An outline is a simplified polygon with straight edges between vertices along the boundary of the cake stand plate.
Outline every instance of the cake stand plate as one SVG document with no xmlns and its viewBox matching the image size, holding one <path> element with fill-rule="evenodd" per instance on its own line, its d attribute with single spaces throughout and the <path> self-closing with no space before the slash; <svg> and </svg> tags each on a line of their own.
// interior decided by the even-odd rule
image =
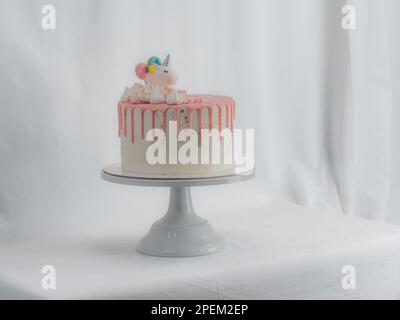
<svg viewBox="0 0 400 320">
<path fill-rule="evenodd" d="M 139 252 L 149 255 L 167 257 L 184 257 L 205 255 L 217 252 L 223 249 L 224 245 L 223 239 L 218 235 L 207 221 L 196 214 L 193 208 L 190 189 L 191 186 L 204 186 L 225 184 L 243 181 L 254 177 L 254 169 L 250 171 L 238 173 L 233 175 L 207 178 L 196 178 L 192 179 L 186 178 L 179 179 L 149 178 L 134 177 L 131 173 L 122 170 L 120 164 L 112 164 L 103 169 L 101 176 L 104 180 L 115 183 L 140 186 L 166 187 L 170 187 L 170 193 L 169 206 L 166 214 L 160 219 L 154 222 L 149 232 L 140 242 L 137 248 Z"/>
</svg>

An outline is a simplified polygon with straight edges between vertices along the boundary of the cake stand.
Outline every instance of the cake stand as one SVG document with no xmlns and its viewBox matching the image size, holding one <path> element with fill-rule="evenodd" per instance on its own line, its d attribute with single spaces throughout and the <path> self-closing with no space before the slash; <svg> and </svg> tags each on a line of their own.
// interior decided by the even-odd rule
<svg viewBox="0 0 400 320">
<path fill-rule="evenodd" d="M 170 191 L 169 206 L 166 214 L 160 219 L 154 222 L 149 232 L 139 243 L 137 250 L 142 253 L 153 256 L 174 257 L 200 256 L 217 252 L 223 249 L 224 245 L 223 239 L 214 231 L 208 221 L 198 216 L 194 211 L 191 196 L 190 187 L 197 186 L 204 186 L 225 184 L 243 181 L 254 177 L 254 170 L 222 177 L 204 178 L 186 178 L 178 179 L 148 178 L 136 177 L 122 170 L 120 164 L 114 164 L 105 167 L 101 174 L 103 179 L 110 182 L 122 184 L 140 186 L 169 187 Z"/>
</svg>

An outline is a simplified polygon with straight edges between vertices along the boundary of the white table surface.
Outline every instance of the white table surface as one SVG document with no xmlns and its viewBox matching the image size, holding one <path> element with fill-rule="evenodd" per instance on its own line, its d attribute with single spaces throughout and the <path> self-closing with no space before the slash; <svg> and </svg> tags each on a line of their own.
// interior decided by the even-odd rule
<svg viewBox="0 0 400 320">
<path fill-rule="evenodd" d="M 41 298 L 48 299 L 71 298 L 174 299 L 296 299 L 400 298 L 400 227 L 392 225 L 307 208 L 280 201 L 254 196 L 250 199 L 236 194 L 230 206 L 214 203 L 213 208 L 219 214 L 213 215 L 200 212 L 211 208 L 209 204 L 195 200 L 199 213 L 208 219 L 227 241 L 226 251 L 213 255 L 191 258 L 161 258 L 146 256 L 136 252 L 135 246 L 151 225 L 137 222 L 133 231 L 129 235 L 116 233 L 106 236 L 77 237 L 73 239 L 46 241 L 38 239 L 0 239 L 0 298 Z M 56 267 L 56 290 L 44 290 L 41 286 L 41 267 L 50 264 Z M 343 265 L 353 265 L 356 269 L 356 290 L 344 290 L 341 285 L 343 276 L 341 272 Z"/>
</svg>

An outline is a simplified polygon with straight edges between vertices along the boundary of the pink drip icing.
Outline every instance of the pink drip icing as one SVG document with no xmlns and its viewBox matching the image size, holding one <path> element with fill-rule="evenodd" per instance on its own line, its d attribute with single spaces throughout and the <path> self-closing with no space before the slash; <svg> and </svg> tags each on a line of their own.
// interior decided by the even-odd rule
<svg viewBox="0 0 400 320">
<path fill-rule="evenodd" d="M 127 114 L 128 108 L 125 108 L 124 111 L 124 137 L 128 136 L 127 135 Z"/>
<path fill-rule="evenodd" d="M 216 106 L 218 107 L 218 127 L 219 135 L 219 139 L 222 140 L 221 132 L 222 130 L 222 106 L 220 105 Z"/>
<path fill-rule="evenodd" d="M 202 109 L 208 109 L 210 122 L 209 129 L 213 129 L 213 119 L 214 107 L 217 105 L 219 109 L 218 130 L 222 131 L 222 114 L 221 110 L 225 107 L 226 111 L 226 122 L 225 126 L 233 130 L 234 119 L 235 115 L 235 103 L 231 98 L 227 97 L 203 95 L 192 96 L 191 102 L 183 105 L 151 104 L 134 104 L 128 101 L 118 103 L 118 120 L 119 126 L 118 135 L 121 136 L 122 134 L 127 135 L 127 111 L 131 109 L 132 144 L 135 140 L 134 133 L 134 109 L 139 108 L 141 112 L 140 122 L 141 128 L 141 136 L 144 140 L 145 132 L 144 113 L 149 108 L 152 112 L 152 126 L 154 129 L 155 123 L 155 116 L 157 111 L 162 111 L 163 114 L 162 127 L 165 131 L 167 124 L 167 113 L 168 109 L 173 109 L 176 113 L 176 117 L 178 132 L 180 131 L 180 112 L 182 108 L 188 109 L 189 117 L 189 127 L 193 128 L 193 112 L 197 110 L 198 118 L 198 128 L 200 133 L 204 125 L 202 115 Z"/>
<path fill-rule="evenodd" d="M 221 105 L 218 105 L 218 129 L 221 134 L 222 126 L 222 109 Z"/>
<path fill-rule="evenodd" d="M 135 139 L 134 138 L 134 114 L 135 108 L 131 108 L 131 140 L 133 144 L 134 142 Z"/>
<path fill-rule="evenodd" d="M 121 133 L 122 121 L 122 103 L 119 103 L 118 106 L 118 123 L 119 121 L 118 130 L 118 136 L 121 137 Z"/>
<path fill-rule="evenodd" d="M 193 124 L 193 110 L 191 109 L 189 109 L 189 128 L 192 128 Z"/>
<path fill-rule="evenodd" d="M 226 104 L 225 109 L 225 124 L 226 128 L 229 128 L 229 104 Z"/>
<path fill-rule="evenodd" d="M 179 135 L 180 129 L 180 108 L 178 107 L 176 111 L 176 116 L 177 128 L 177 132 Z"/>
<path fill-rule="evenodd" d="M 231 127 L 231 131 L 233 131 L 234 115 L 234 104 L 232 104 L 234 103 L 230 104 L 230 115 L 231 119 L 230 121 Z"/>
<path fill-rule="evenodd" d="M 144 114 L 146 109 L 141 109 L 141 137 L 143 141 L 144 138 Z"/>
<path fill-rule="evenodd" d="M 162 127 L 163 130 L 166 131 L 167 115 L 168 108 L 167 110 L 166 108 L 163 112 Z"/>
<path fill-rule="evenodd" d="M 199 141 L 199 145 L 201 145 L 201 131 L 203 127 L 202 110 L 204 109 L 199 109 L 197 110 L 198 122 L 198 129 Z"/>
<path fill-rule="evenodd" d="M 152 129 L 156 128 L 155 127 L 155 122 L 156 114 L 157 110 L 153 110 L 151 111 L 152 113 Z"/>
<path fill-rule="evenodd" d="M 211 105 L 209 108 L 209 129 L 212 130 L 213 128 L 213 108 Z"/>
</svg>

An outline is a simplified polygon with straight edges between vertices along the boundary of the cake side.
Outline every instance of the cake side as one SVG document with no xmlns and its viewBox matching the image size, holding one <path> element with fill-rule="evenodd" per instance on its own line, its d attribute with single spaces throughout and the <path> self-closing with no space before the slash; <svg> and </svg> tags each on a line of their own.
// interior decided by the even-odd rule
<svg viewBox="0 0 400 320">
<path fill-rule="evenodd" d="M 121 102 L 118 107 L 119 119 L 119 134 L 121 138 L 121 161 L 123 170 L 132 172 L 139 176 L 183 177 L 209 177 L 229 175 L 233 174 L 233 163 L 223 163 L 233 155 L 233 140 L 225 139 L 221 134 L 226 128 L 232 132 L 234 126 L 235 104 L 232 98 L 220 96 L 202 95 L 192 96 L 196 102 L 178 105 L 156 104 L 133 104 L 129 102 Z M 157 128 L 165 131 L 166 135 L 165 148 L 169 151 L 170 136 L 169 125 L 171 121 L 175 122 L 178 131 L 172 134 L 179 135 L 180 131 L 190 128 L 198 132 L 198 159 L 202 159 L 202 145 L 206 141 L 202 141 L 201 130 L 206 129 L 213 130 L 213 134 L 219 136 L 214 141 L 210 138 L 208 151 L 209 163 L 183 164 L 179 163 L 171 164 L 170 154 L 166 155 L 167 164 L 149 164 L 146 158 L 146 152 L 153 142 L 146 140 L 147 132 L 151 129 Z M 220 144 L 219 153 L 215 154 L 211 144 L 217 140 Z M 177 141 L 177 150 L 187 142 Z M 218 158 L 220 163 L 212 164 L 213 157 Z"/>
</svg>

